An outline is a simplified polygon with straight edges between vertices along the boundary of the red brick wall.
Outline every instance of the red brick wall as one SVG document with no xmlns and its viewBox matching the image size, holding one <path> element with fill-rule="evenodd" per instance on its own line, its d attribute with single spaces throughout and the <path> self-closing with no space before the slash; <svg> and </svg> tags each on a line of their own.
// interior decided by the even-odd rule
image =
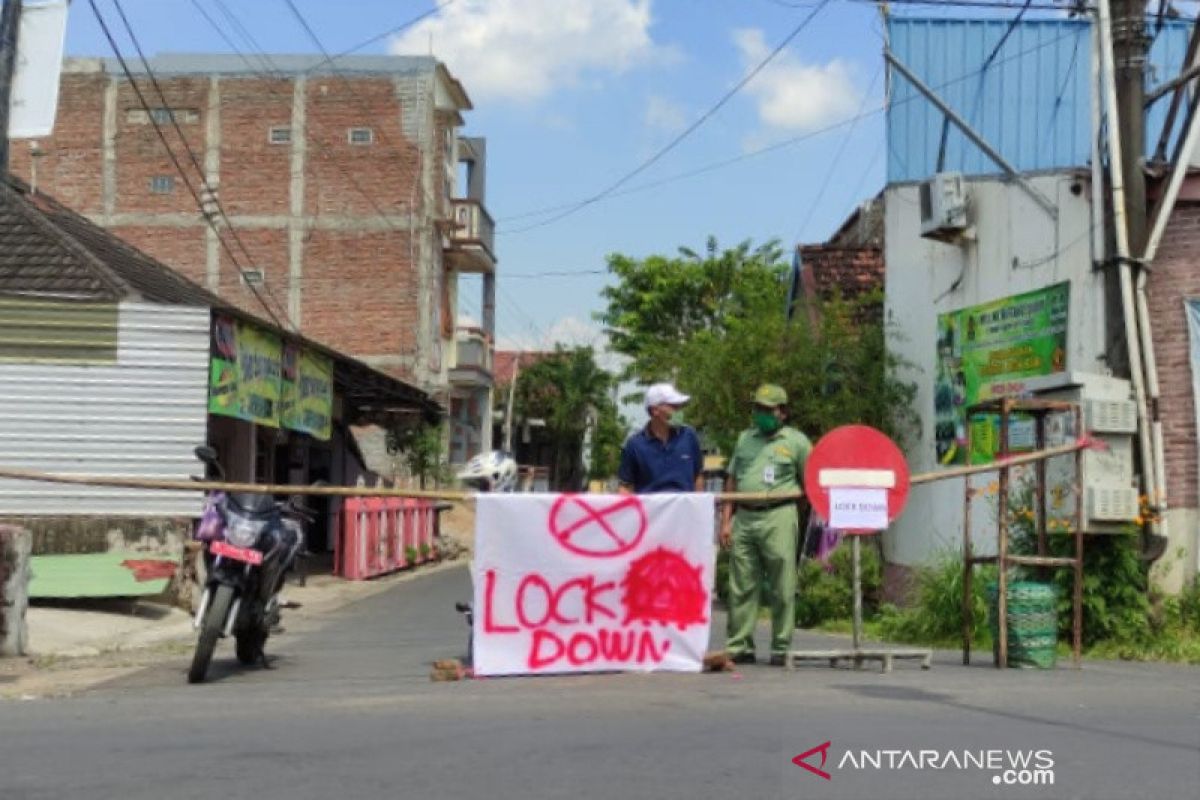
<svg viewBox="0 0 1200 800">
<path fill-rule="evenodd" d="M 291 144 L 270 144 L 268 131 L 275 126 L 292 126 L 293 89 L 291 81 L 223 78 L 219 84 L 220 106 L 220 141 L 219 198 L 229 215 L 287 215 L 290 211 Z"/>
<path fill-rule="evenodd" d="M 1147 284 L 1160 384 L 1160 407 L 1166 456 L 1167 499 L 1170 507 L 1194 508 L 1198 506 L 1197 436 L 1189 346 L 1189 335 L 1184 305 L 1186 299 L 1200 298 L 1200 203 L 1180 201 L 1168 225 Z"/>
<path fill-rule="evenodd" d="M 379 211 L 391 215 L 407 214 L 410 201 L 422 208 L 421 155 L 416 143 L 404 137 L 402 104 L 391 78 L 354 78 L 352 91 L 337 77 L 310 78 L 306 85 L 304 215 L 319 221 L 305 233 L 302 256 L 301 332 L 356 356 L 416 356 L 421 302 L 438 302 L 436 286 L 422 299 L 411 255 L 408 225 L 381 231 Z M 242 266 L 263 270 L 274 307 L 289 308 L 289 235 L 284 219 L 291 214 L 291 144 L 270 145 L 269 128 L 293 124 L 293 81 L 223 75 L 218 81 L 220 146 L 218 197 L 231 217 L 262 216 L 279 217 L 279 227 L 263 228 L 235 221 L 249 258 L 226 236 Z M 114 228 L 116 234 L 204 286 L 207 281 L 207 227 L 150 122 L 129 118 L 140 105 L 131 87 L 122 81 L 116 97 L 116 214 L 189 215 L 195 224 L 148 218 Z M 40 143 L 50 154 L 39 161 L 39 183 L 45 190 L 81 212 L 95 216 L 103 214 L 104 93 L 109 74 L 65 74 L 55 136 Z M 195 119 L 179 122 L 202 168 L 206 162 L 208 109 L 212 83 L 208 76 L 159 77 L 170 108 L 195 110 Z M 220 250 L 219 295 L 251 313 L 267 316 L 260 303 L 242 281 L 224 248 Z M 169 123 L 166 136 L 198 190 L 202 181 Z M 175 190 L 167 195 L 151 193 L 150 182 L 155 175 L 175 176 Z M 375 139 L 368 145 L 350 145 L 347 131 L 353 127 L 371 127 Z M 27 175 L 29 158 L 20 142 L 14 149 L 14 169 Z M 142 88 L 152 108 L 163 105 L 148 85 Z"/>
<path fill-rule="evenodd" d="M 206 245 L 205 230 L 198 227 L 178 228 L 159 226 L 114 226 L 110 230 L 116 235 L 135 247 L 176 270 L 202 286 L 206 286 Z"/>
<path fill-rule="evenodd" d="M 303 326 L 306 334 L 352 354 L 362 356 L 415 355 L 419 318 L 419 296 L 417 276 L 409 259 L 409 238 L 405 232 L 378 232 L 317 230 L 312 232 L 305 249 L 302 309 Z"/>
<path fill-rule="evenodd" d="M 39 189 L 54 196 L 69 207 L 87 214 L 102 212 L 103 182 L 103 123 L 105 90 L 109 77 L 103 74 L 69 74 L 62 75 L 59 108 L 52 136 L 38 140 L 39 147 L 46 154 L 38 159 L 37 180 Z M 30 178 L 30 149 L 27 141 L 13 141 L 11 149 L 11 169 L 14 174 L 26 181 Z"/>
<path fill-rule="evenodd" d="M 115 212 L 120 213 L 196 213 L 196 203 L 164 148 L 154 125 L 143 119 L 135 120 L 130 117 L 142 112 L 141 104 L 130 84 L 122 82 L 118 88 L 115 139 L 116 161 L 116 191 Z M 209 83 L 208 78 L 178 78 L 160 81 L 170 108 L 181 112 L 190 109 L 196 111 L 195 122 L 176 117 L 184 138 L 182 142 L 169 122 L 160 126 L 194 188 L 199 193 L 203 184 L 203 176 L 193 165 L 183 142 L 189 146 L 203 167 Z M 157 194 L 151 191 L 151 180 L 156 176 L 172 176 L 175 180 L 175 188 L 171 193 Z M 153 108 L 163 105 L 149 85 L 139 84 L 147 103 Z M 102 132 L 102 117 L 96 122 Z"/>
<path fill-rule="evenodd" d="M 405 139 L 401 127 L 401 108 L 391 80 L 355 79 L 352 94 L 339 79 L 309 80 L 307 87 L 307 138 L 310 144 L 307 152 L 305 209 L 307 214 L 368 215 L 378 223 L 379 213 L 396 214 L 406 212 L 410 197 L 420 202 L 420 192 L 413 193 L 412 188 L 419 185 L 419 153 L 415 144 Z M 370 127 L 374 133 L 373 144 L 352 146 L 348 139 L 348 130 L 355 127 Z"/>
<path fill-rule="evenodd" d="M 217 293 L 246 311 L 267 319 L 271 318 L 254 292 L 242 279 L 238 264 L 243 269 L 256 269 L 263 273 L 264 283 L 257 286 L 258 292 L 270 309 L 284 322 L 289 307 L 288 294 L 291 285 L 288 252 L 288 233 L 286 229 L 247 228 L 238 226 L 236 240 L 225 231 L 224 237 L 237 260 L 235 264 L 224 247 L 219 252 L 219 285 Z M 301 328 L 308 332 L 302 321 Z M 239 240 L 245 250 L 238 246 Z"/>
</svg>

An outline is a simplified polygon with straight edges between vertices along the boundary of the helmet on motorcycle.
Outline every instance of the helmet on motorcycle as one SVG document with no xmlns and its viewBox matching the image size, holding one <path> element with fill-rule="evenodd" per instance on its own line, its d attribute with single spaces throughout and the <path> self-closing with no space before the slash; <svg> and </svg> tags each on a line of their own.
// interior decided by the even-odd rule
<svg viewBox="0 0 1200 800">
<path fill-rule="evenodd" d="M 515 460 L 506 453 L 499 451 L 492 451 L 487 453 L 482 453 L 470 459 L 456 477 L 464 483 L 480 491 L 501 492 L 510 492 L 516 489 L 518 470 Z"/>
</svg>

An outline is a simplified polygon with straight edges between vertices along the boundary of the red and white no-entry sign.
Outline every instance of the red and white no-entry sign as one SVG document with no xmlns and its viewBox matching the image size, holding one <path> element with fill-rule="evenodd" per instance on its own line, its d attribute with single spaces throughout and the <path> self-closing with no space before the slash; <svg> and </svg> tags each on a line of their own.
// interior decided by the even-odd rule
<svg viewBox="0 0 1200 800">
<path fill-rule="evenodd" d="M 867 533 L 884 529 L 901 514 L 906 503 L 910 486 L 910 474 L 907 463 L 898 446 L 882 432 L 865 425 L 846 425 L 833 430 L 820 439 L 807 460 L 804 479 L 806 493 L 813 507 L 830 525 L 847 533 Z"/>
</svg>

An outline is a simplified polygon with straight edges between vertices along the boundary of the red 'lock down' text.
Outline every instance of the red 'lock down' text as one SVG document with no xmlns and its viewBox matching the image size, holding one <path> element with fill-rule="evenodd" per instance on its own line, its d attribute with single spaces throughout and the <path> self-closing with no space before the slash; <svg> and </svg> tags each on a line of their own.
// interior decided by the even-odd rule
<svg viewBox="0 0 1200 800">
<path fill-rule="evenodd" d="M 669 648 L 669 641 L 656 639 L 650 629 L 623 625 L 618 609 L 620 599 L 617 584 L 612 581 L 600 582 L 593 576 L 576 577 L 556 585 L 541 575 L 533 573 L 523 576 L 511 598 L 501 596 L 502 607 L 497 606 L 496 571 L 488 570 L 484 576 L 483 632 L 488 635 L 531 633 L 528 668 L 535 671 L 563 663 L 576 667 L 594 664 L 656 664 L 662 662 Z M 588 626 L 585 630 L 563 630 L 570 626 Z"/>
</svg>

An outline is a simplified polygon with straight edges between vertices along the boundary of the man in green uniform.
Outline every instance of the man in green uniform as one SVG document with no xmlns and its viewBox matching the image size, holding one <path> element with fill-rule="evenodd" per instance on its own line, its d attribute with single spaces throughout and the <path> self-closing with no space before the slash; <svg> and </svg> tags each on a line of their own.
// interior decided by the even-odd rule
<svg viewBox="0 0 1200 800">
<path fill-rule="evenodd" d="M 738 502 L 724 505 L 720 538 L 723 547 L 731 548 L 728 630 L 726 649 L 735 663 L 755 663 L 754 632 L 758 615 L 760 591 L 765 577 L 771 589 L 771 665 L 783 666 L 795 626 L 796 560 L 799 532 L 797 499 L 790 499 Z M 786 423 L 787 392 L 777 385 L 765 384 L 758 389 L 753 398 L 753 426 L 741 434 L 727 469 L 726 490 L 785 495 L 802 491 L 804 465 L 812 447 L 807 437 Z"/>
</svg>

